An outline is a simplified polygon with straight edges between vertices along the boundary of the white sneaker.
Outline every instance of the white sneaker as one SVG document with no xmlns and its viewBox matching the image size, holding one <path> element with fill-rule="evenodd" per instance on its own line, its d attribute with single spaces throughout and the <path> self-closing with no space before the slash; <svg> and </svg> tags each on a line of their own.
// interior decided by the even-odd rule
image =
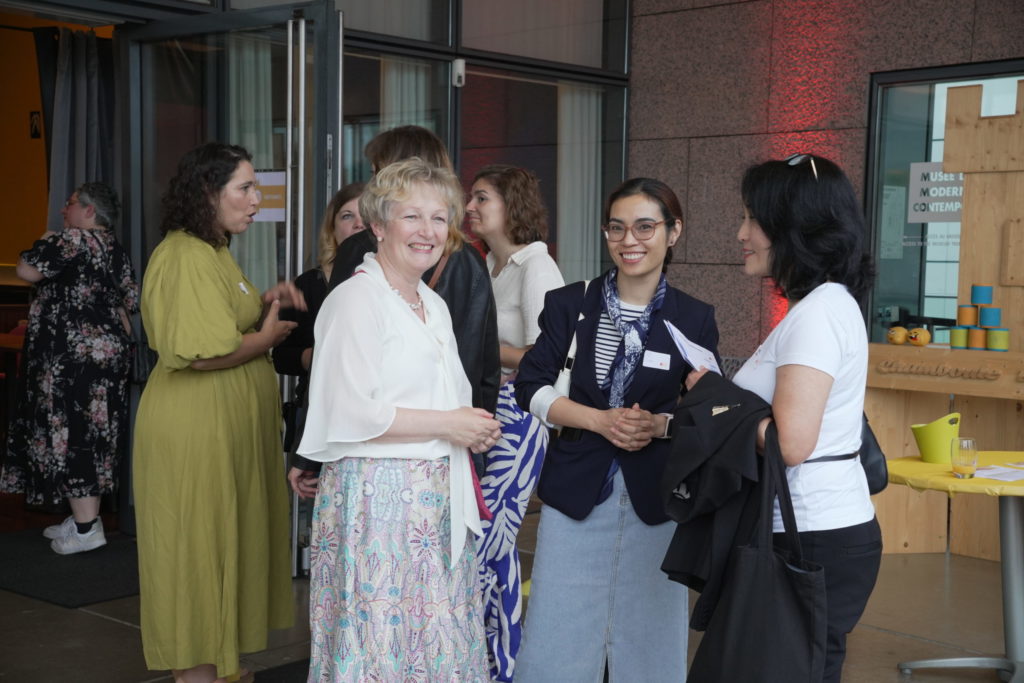
<svg viewBox="0 0 1024 683">
<path fill-rule="evenodd" d="M 73 516 L 69 515 L 63 522 L 57 525 L 52 525 L 45 528 L 43 532 L 44 537 L 51 539 L 56 539 L 75 531 L 75 524 Z"/>
<path fill-rule="evenodd" d="M 105 536 L 101 520 L 97 519 L 90 530 L 85 534 L 79 534 L 75 528 L 68 535 L 56 538 L 51 543 L 51 548 L 54 552 L 64 555 L 88 551 L 98 548 L 106 544 Z"/>
</svg>

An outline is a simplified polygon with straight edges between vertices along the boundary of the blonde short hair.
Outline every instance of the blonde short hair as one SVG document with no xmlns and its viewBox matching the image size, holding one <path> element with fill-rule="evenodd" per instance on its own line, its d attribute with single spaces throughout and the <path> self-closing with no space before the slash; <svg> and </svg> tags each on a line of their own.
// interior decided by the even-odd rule
<svg viewBox="0 0 1024 683">
<path fill-rule="evenodd" d="M 366 225 L 383 225 L 388 222 L 393 205 L 407 198 L 415 185 L 422 184 L 436 190 L 448 208 L 448 233 L 444 253 L 449 254 L 461 248 L 465 239 L 460 229 L 464 212 L 462 187 L 454 173 L 446 168 L 431 166 L 417 156 L 390 164 L 379 171 L 367 184 L 359 202 L 360 213 Z"/>
</svg>

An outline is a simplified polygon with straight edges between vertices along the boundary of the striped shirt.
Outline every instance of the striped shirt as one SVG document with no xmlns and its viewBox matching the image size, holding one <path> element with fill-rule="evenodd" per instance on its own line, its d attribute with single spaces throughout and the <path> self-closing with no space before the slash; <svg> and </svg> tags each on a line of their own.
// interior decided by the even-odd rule
<svg viewBox="0 0 1024 683">
<path fill-rule="evenodd" d="M 606 311 L 602 311 L 597 329 L 594 347 L 595 367 L 597 382 L 599 386 L 603 384 L 622 340 L 622 336 L 618 329 L 612 322 Z M 620 314 L 623 321 L 628 322 L 634 321 L 641 317 L 647 305 L 639 306 L 625 303 L 620 300 Z"/>
</svg>

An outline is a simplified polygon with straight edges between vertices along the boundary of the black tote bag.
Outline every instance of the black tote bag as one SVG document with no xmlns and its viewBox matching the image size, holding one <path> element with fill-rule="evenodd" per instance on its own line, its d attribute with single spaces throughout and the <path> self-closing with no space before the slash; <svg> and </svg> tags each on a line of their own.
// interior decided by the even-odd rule
<svg viewBox="0 0 1024 683">
<path fill-rule="evenodd" d="M 734 549 L 716 608 L 696 653 L 687 678 L 690 683 L 820 683 L 823 674 L 826 643 L 826 600 L 824 571 L 821 566 L 803 559 L 774 423 L 769 424 L 762 466 L 760 512 L 754 543 Z M 789 552 L 772 546 L 772 509 L 775 496 L 779 497 Z"/>
</svg>

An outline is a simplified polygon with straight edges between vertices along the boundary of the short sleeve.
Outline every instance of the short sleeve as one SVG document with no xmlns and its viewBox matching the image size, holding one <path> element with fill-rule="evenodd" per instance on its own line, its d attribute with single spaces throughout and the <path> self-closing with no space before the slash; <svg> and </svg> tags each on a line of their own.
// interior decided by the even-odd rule
<svg viewBox="0 0 1024 683">
<path fill-rule="evenodd" d="M 81 251 L 81 231 L 76 229 L 67 229 L 58 233 L 50 235 L 36 241 L 31 248 L 22 252 L 21 257 L 27 264 L 36 268 L 47 279 L 56 277 L 78 257 Z"/>
<path fill-rule="evenodd" d="M 159 354 L 160 362 L 174 369 L 185 369 L 194 360 L 229 355 L 241 345 L 242 332 L 238 326 L 229 288 L 212 247 L 201 243 L 193 248 L 183 248 L 177 241 L 152 259 L 144 279 L 142 304 L 143 318 L 150 344 Z"/>
<path fill-rule="evenodd" d="M 544 305 L 545 296 L 550 291 L 564 286 L 564 279 L 554 260 L 545 252 L 528 260 L 525 265 L 526 269 L 522 282 L 521 305 L 525 346 L 532 346 L 535 342 L 540 333 L 539 317 Z"/>
<path fill-rule="evenodd" d="M 819 299 L 805 302 L 810 305 L 793 310 L 787 318 L 785 327 L 779 330 L 779 334 L 775 342 L 776 354 L 776 367 L 787 365 L 803 365 L 822 371 L 834 378 L 838 376 L 843 362 L 843 347 L 835 317 L 830 310 L 827 300 Z"/>
</svg>

